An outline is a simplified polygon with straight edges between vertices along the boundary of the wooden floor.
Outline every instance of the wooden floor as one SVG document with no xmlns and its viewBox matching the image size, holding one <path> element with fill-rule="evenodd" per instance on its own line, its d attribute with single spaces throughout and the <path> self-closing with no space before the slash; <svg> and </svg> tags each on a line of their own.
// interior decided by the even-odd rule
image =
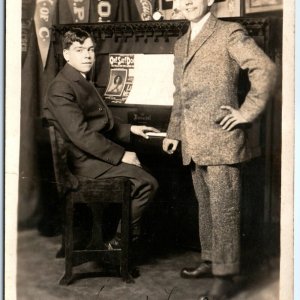
<svg viewBox="0 0 300 300">
<path fill-rule="evenodd" d="M 201 279 L 189 280 L 180 278 L 179 271 L 184 266 L 196 266 L 200 256 L 198 252 L 182 249 L 159 249 L 151 248 L 147 249 L 149 256 L 140 264 L 139 269 L 141 274 L 133 284 L 127 284 L 117 277 L 89 277 L 78 280 L 68 286 L 60 286 L 58 283 L 63 273 L 64 265 L 64 260 L 54 258 L 60 244 L 60 237 L 43 237 L 35 230 L 18 232 L 18 259 L 17 282 L 17 300 L 24 300 L 86 299 L 119 300 L 197 300 L 200 293 L 208 291 L 212 283 L 212 279 Z M 255 270 L 234 279 L 241 290 L 231 299 L 236 300 L 248 299 L 255 300 L 278 300 L 278 279 L 279 275 L 277 258 L 272 258 Z M 91 272 L 96 270 L 95 264 L 88 263 L 77 267 L 79 271 Z"/>
</svg>

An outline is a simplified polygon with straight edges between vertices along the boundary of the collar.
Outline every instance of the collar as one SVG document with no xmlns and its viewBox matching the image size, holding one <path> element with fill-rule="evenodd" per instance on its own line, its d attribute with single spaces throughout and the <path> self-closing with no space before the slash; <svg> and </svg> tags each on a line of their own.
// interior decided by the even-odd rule
<svg viewBox="0 0 300 300">
<path fill-rule="evenodd" d="M 66 63 L 63 68 L 61 72 L 68 78 L 74 81 L 85 80 L 85 78 L 82 73 L 77 70 L 68 63 Z"/>
<path fill-rule="evenodd" d="M 193 40 L 195 40 L 194 39 L 202 29 L 205 24 L 211 15 L 211 12 L 207 12 L 202 18 L 202 19 L 195 23 L 196 22 L 190 22 L 191 24 L 191 32 L 190 39 Z"/>
</svg>

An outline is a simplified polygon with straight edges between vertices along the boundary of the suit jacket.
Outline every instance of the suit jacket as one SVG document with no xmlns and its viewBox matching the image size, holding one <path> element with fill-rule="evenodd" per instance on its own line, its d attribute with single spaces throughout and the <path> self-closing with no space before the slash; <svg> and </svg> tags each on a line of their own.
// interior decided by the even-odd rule
<svg viewBox="0 0 300 300">
<path fill-rule="evenodd" d="M 256 44 L 243 28 L 242 26 L 236 23 L 222 21 L 211 15 L 201 31 L 191 43 L 189 40 L 190 30 L 176 42 L 174 52 L 174 82 L 175 86 L 174 101 L 167 136 L 173 139 L 181 140 L 183 161 L 185 165 L 189 164 L 192 158 L 199 165 L 235 164 L 250 159 L 251 154 L 247 146 L 247 141 L 243 129 L 237 128 L 228 132 L 222 129 L 218 122 L 229 112 L 219 109 L 223 105 L 228 105 L 238 109 L 237 87 L 240 68 L 248 71 L 251 87 L 240 109 L 241 114 L 250 122 L 259 116 L 265 107 L 272 89 L 275 83 L 275 65 Z"/>
<path fill-rule="evenodd" d="M 46 93 L 45 110 L 45 116 L 60 132 L 68 143 L 69 147 L 70 161 L 71 169 L 75 174 L 94 178 L 100 175 L 113 166 L 119 164 L 125 151 L 124 147 L 118 144 L 118 142 L 129 142 L 130 138 L 130 124 L 116 124 L 109 109 L 92 83 L 88 81 L 75 69 L 67 63 L 50 84 Z"/>
</svg>

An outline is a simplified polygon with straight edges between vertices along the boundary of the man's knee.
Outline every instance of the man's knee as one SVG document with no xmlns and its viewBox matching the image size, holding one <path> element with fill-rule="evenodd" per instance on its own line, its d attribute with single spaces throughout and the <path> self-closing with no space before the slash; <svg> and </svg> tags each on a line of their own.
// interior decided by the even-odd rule
<svg viewBox="0 0 300 300">
<path fill-rule="evenodd" d="M 152 191 L 156 192 L 159 186 L 158 182 L 155 177 L 152 176 L 149 172 L 144 169 L 140 169 L 137 174 L 140 176 L 135 177 L 139 180 L 141 180 L 142 185 L 148 185 L 151 189 Z"/>
<path fill-rule="evenodd" d="M 145 171 L 143 178 L 140 182 L 140 192 L 145 193 L 147 200 L 147 202 L 152 201 L 157 191 L 159 186 L 158 182 L 152 175 Z"/>
<path fill-rule="evenodd" d="M 157 180 L 152 176 L 150 176 L 149 184 L 151 185 L 153 191 L 156 192 L 159 187 L 159 184 Z"/>
</svg>

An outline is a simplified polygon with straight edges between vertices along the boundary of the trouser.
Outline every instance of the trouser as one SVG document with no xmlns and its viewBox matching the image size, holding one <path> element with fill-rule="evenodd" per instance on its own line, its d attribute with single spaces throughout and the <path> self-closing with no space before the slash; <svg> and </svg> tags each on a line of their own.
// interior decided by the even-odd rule
<svg viewBox="0 0 300 300">
<path fill-rule="evenodd" d="M 158 188 L 158 184 L 155 178 L 147 172 L 142 168 L 137 166 L 125 163 L 121 163 L 120 165 L 114 166 L 98 177 L 99 179 L 103 179 L 121 177 L 128 177 L 132 185 L 131 190 L 131 233 L 133 237 L 138 237 L 140 234 L 140 225 L 142 216 L 145 210 L 153 198 Z M 120 233 L 121 231 L 121 222 L 119 222 L 117 232 Z"/>
<path fill-rule="evenodd" d="M 241 189 L 240 169 L 239 165 L 200 166 L 193 164 L 191 170 L 193 183 L 199 206 L 199 232 L 201 247 L 201 254 L 202 260 L 212 261 L 212 271 L 214 275 L 229 275 L 238 273 L 240 268 L 240 199 Z"/>
</svg>

